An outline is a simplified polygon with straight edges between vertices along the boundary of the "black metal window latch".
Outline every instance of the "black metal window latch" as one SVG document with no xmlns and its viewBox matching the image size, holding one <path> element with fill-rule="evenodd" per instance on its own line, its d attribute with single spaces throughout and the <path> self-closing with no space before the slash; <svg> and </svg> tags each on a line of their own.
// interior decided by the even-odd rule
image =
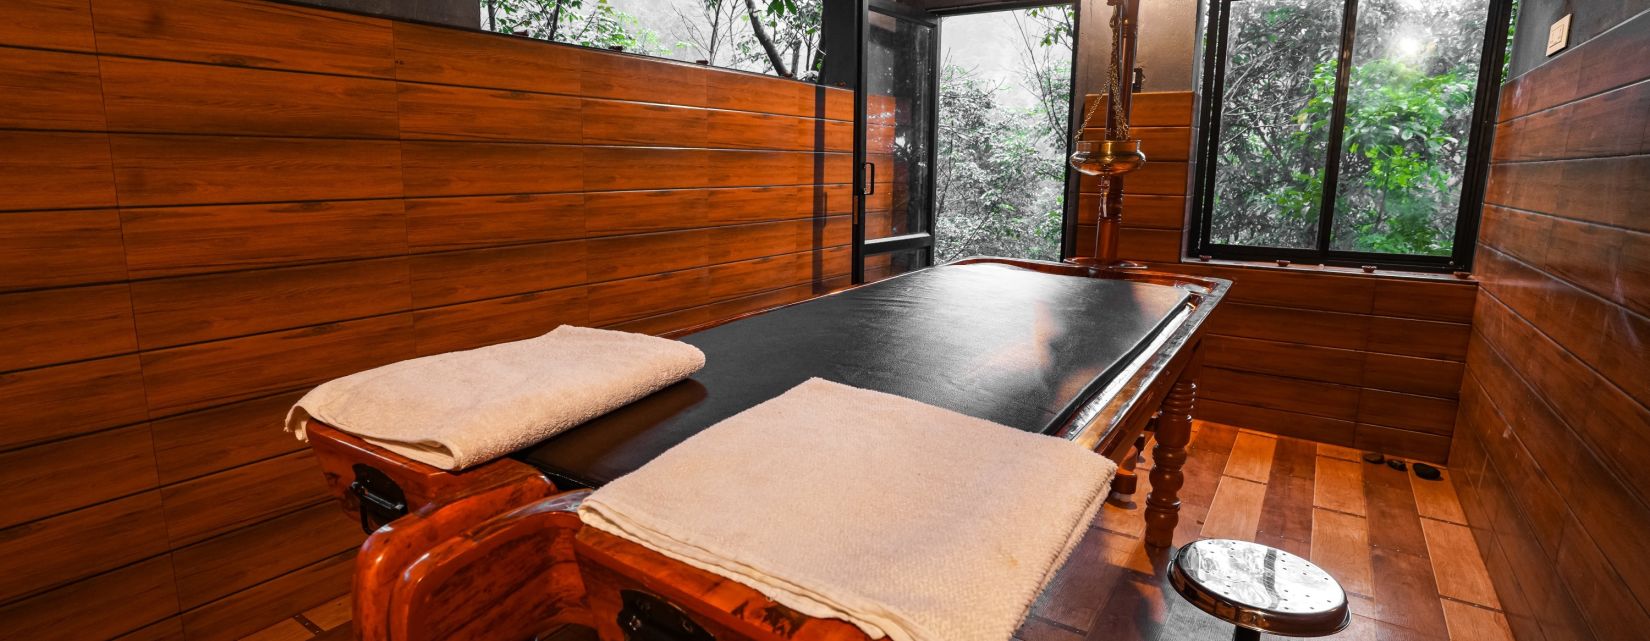
<svg viewBox="0 0 1650 641">
<path fill-rule="evenodd" d="M 635 590 L 621 590 L 622 607 L 618 616 L 618 622 L 627 641 L 715 641 L 714 636 L 704 629 L 679 608 L 656 596 Z"/>
<path fill-rule="evenodd" d="M 350 492 L 356 496 L 362 529 L 369 534 L 386 524 L 408 513 L 405 495 L 401 488 L 387 475 L 378 469 L 362 464 L 355 464 L 352 468 L 356 477 L 349 487 Z"/>
</svg>

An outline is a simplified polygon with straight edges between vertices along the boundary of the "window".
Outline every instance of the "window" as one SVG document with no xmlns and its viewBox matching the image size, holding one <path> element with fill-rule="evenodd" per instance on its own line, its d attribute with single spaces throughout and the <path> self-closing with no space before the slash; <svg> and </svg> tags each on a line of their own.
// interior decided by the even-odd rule
<svg viewBox="0 0 1650 641">
<path fill-rule="evenodd" d="M 747 2 L 743 0 L 479 0 L 481 29 L 564 43 L 707 64 L 720 67 L 817 81 L 821 55 L 821 20 L 824 0 L 803 0 Z"/>
<path fill-rule="evenodd" d="M 1509 8 L 1507 0 L 1212 0 L 1204 58 L 1204 112 L 1196 196 L 1200 224 L 1192 253 L 1222 258 L 1380 265 L 1433 270 L 1465 269 L 1470 259 L 1486 163 L 1487 135 L 1504 54 Z"/>
</svg>

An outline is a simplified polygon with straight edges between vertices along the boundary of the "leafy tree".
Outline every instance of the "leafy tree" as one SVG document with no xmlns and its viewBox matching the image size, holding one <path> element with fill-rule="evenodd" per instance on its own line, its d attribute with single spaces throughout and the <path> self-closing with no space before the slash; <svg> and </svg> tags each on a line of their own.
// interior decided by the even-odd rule
<svg viewBox="0 0 1650 641">
<path fill-rule="evenodd" d="M 482 9 L 492 11 L 492 23 L 497 31 L 565 43 L 600 48 L 622 47 L 627 51 L 651 55 L 665 55 L 669 50 L 661 44 L 657 33 L 641 27 L 636 18 L 614 7 L 610 0 L 490 0 L 483 0 Z"/>
<path fill-rule="evenodd" d="M 1459 209 L 1467 141 L 1487 6 L 1483 0 L 1458 0 L 1424 4 L 1395 0 L 1360 1 L 1358 39 L 1353 48 L 1331 239 L 1333 249 L 1395 253 L 1446 255 L 1452 250 L 1454 225 Z M 1339 1 L 1262 0 L 1233 4 L 1211 226 L 1216 242 L 1281 247 L 1315 247 L 1323 192 L 1343 6 Z"/>
<path fill-rule="evenodd" d="M 993 255 L 1058 260 L 1062 233 L 1067 126 L 1070 101 L 1072 14 L 1069 6 L 1040 8 L 1004 14 L 1020 38 L 1021 88 L 1035 98 L 1031 108 L 1017 108 L 1002 103 L 1003 88 L 981 79 L 975 71 L 947 63 L 941 73 L 937 131 L 936 206 L 936 261 L 946 261 L 973 255 Z"/>
</svg>

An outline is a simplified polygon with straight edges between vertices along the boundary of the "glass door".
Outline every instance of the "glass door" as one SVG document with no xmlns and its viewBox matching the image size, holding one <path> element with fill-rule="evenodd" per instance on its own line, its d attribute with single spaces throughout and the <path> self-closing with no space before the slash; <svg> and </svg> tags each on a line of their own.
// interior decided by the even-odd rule
<svg viewBox="0 0 1650 641">
<path fill-rule="evenodd" d="M 930 265 L 933 259 L 934 190 L 936 91 L 938 55 L 938 21 L 934 16 L 882 0 L 868 0 L 861 33 L 863 60 L 857 104 L 861 138 L 855 152 L 858 163 L 855 241 L 856 255 L 855 282 L 871 282 Z"/>
</svg>

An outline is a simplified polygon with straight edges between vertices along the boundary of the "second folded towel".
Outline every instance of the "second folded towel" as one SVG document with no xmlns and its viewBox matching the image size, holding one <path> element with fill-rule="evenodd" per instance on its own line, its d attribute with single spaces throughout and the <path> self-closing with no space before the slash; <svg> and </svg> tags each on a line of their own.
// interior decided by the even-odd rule
<svg viewBox="0 0 1650 641">
<path fill-rule="evenodd" d="M 563 326 L 537 338 L 407 360 L 358 373 L 322 384 L 301 398 L 288 415 L 286 428 L 305 441 L 308 420 L 317 420 L 414 460 L 452 471 L 467 468 L 527 447 L 682 380 L 702 368 L 706 359 L 699 349 L 678 341 L 625 332 Z"/>
<path fill-rule="evenodd" d="M 585 523 L 696 567 L 742 583 L 803 614 L 848 620 L 874 638 L 886 635 L 896 641 L 1008 641 L 1042 589 L 1095 518 L 1117 465 L 1069 441 L 1022 431 L 899 397 L 815 379 L 697 434 L 640 469 L 601 488 L 585 500 L 579 512 Z"/>
</svg>

